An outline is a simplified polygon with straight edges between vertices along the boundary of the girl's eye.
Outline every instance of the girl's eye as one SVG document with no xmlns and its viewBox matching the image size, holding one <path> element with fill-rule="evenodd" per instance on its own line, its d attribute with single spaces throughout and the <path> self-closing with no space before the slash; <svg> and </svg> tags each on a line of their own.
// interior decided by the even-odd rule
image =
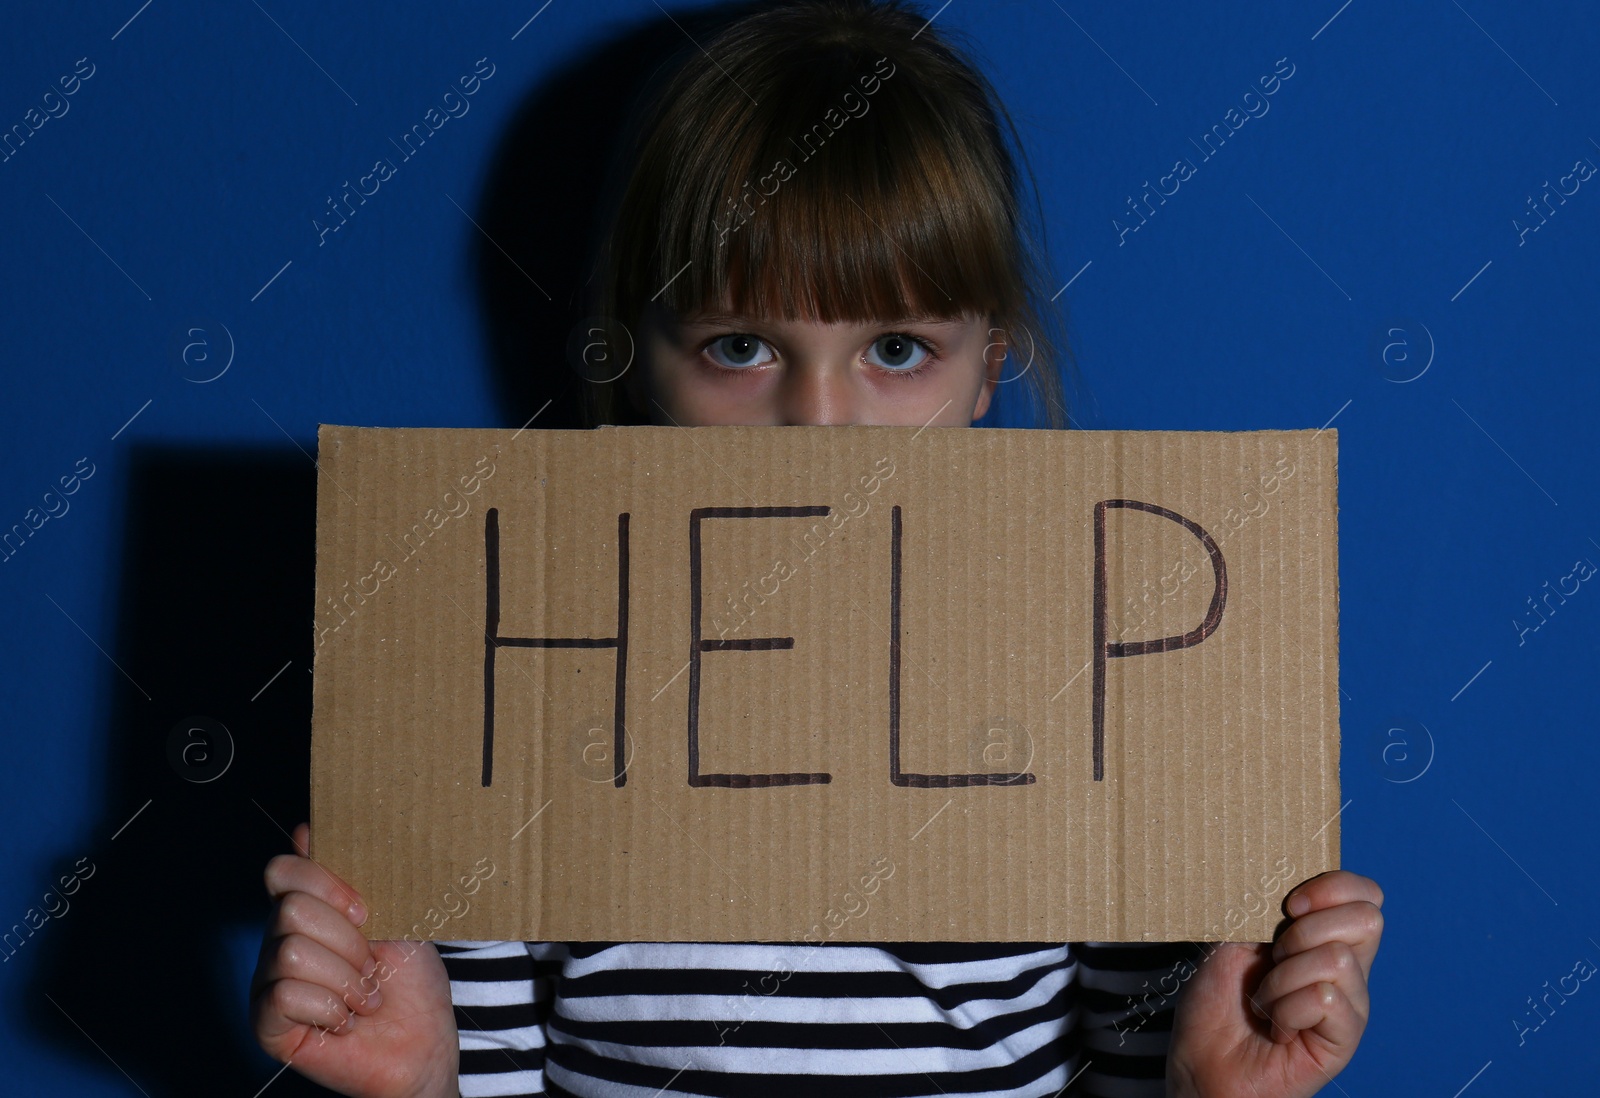
<svg viewBox="0 0 1600 1098">
<path fill-rule="evenodd" d="M 900 333 L 890 333 L 876 339 L 869 349 L 868 358 L 873 364 L 894 372 L 908 373 L 915 372 L 929 356 L 929 350 L 919 341 Z"/>
<path fill-rule="evenodd" d="M 763 364 L 773 359 L 770 348 L 759 338 L 744 333 L 736 333 L 720 337 L 707 346 L 706 350 L 714 362 L 726 368 L 741 369 Z M 763 349 L 768 353 L 763 357 L 760 353 Z"/>
<path fill-rule="evenodd" d="M 904 377 L 919 375 L 930 366 L 935 356 L 934 349 L 922 340 L 902 333 L 891 332 L 881 336 L 869 346 L 866 357 L 868 363 L 889 373 Z M 763 339 L 748 333 L 729 333 L 714 339 L 704 347 L 705 356 L 718 368 L 738 372 L 766 365 L 776 361 L 776 353 Z"/>
</svg>

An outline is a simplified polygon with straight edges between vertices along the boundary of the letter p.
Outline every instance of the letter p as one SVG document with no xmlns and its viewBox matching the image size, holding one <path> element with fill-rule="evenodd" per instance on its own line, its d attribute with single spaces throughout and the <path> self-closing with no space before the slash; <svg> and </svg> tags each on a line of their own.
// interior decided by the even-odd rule
<svg viewBox="0 0 1600 1098">
<path fill-rule="evenodd" d="M 1100 782 L 1104 776 L 1104 719 L 1106 670 L 1109 658 L 1137 656 L 1176 650 L 1196 645 L 1214 632 L 1220 623 L 1226 602 L 1227 586 L 1226 565 L 1220 549 L 1210 534 L 1193 520 L 1161 506 L 1131 499 L 1111 499 L 1097 502 L 1094 507 L 1093 658 L 1093 779 Z M 1161 516 L 1181 525 L 1198 539 L 1208 554 L 1214 571 L 1215 589 L 1208 611 L 1200 624 L 1186 633 L 1150 640 L 1127 642 L 1108 641 L 1106 513 L 1109 508 L 1130 508 Z"/>
</svg>

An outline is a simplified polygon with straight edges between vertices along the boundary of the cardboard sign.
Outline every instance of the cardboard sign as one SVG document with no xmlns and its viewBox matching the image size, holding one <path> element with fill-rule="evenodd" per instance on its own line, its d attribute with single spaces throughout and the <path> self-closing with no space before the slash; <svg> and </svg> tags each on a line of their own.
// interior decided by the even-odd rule
<svg viewBox="0 0 1600 1098">
<path fill-rule="evenodd" d="M 319 430 L 311 854 L 364 893 L 370 939 L 725 941 L 1270 941 L 1289 888 L 1339 863 L 1335 431 L 1107 432 L 877 427 L 630 427 L 578 432 L 324 427 Z"/>
</svg>

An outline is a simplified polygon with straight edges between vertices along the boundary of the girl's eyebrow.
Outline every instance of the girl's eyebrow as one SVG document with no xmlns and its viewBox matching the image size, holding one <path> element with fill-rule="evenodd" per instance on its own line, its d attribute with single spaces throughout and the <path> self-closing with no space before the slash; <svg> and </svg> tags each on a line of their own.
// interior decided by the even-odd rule
<svg viewBox="0 0 1600 1098">
<path fill-rule="evenodd" d="M 697 326 L 734 324 L 751 321 L 757 318 L 729 314 L 712 313 L 708 314 L 700 314 L 679 319 L 677 323 L 682 326 Z"/>
<path fill-rule="evenodd" d="M 740 324 L 760 324 L 773 322 L 770 318 L 724 313 L 698 314 L 679 321 L 680 326 L 736 326 Z M 859 326 L 891 329 L 898 325 L 914 324 L 933 325 L 955 325 L 967 322 L 959 317 L 945 317 L 926 315 L 891 318 L 877 318 L 856 322 Z"/>
</svg>

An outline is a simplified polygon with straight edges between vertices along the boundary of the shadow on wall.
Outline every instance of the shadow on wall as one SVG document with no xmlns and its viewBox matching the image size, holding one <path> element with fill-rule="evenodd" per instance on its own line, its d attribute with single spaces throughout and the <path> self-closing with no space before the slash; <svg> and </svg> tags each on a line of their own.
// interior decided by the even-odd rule
<svg viewBox="0 0 1600 1098">
<path fill-rule="evenodd" d="M 133 449 L 128 474 L 127 527 L 119 553 L 121 594 L 112 654 L 127 676 L 108 664 L 100 688 L 108 700 L 102 807 L 91 833 L 107 838 L 91 850 L 60 853 L 64 862 L 86 852 L 95 872 L 78 888 L 69 916 L 42 928 L 21 949 L 39 951 L 37 977 L 21 998 L 19 1022 L 68 1059 L 99 1066 L 121 1084 L 117 1064 L 150 1096 L 214 1092 L 221 1081 L 240 1087 L 260 1076 L 264 1053 L 252 1052 L 245 989 L 237 986 L 226 940 L 244 923 L 264 926 L 269 910 L 261 875 L 268 858 L 290 847 L 280 828 L 304 818 L 308 797 L 311 632 L 308 628 L 314 557 L 315 467 L 296 451 L 143 446 Z M 227 734 L 188 734 L 193 716 L 220 722 Z"/>
<path fill-rule="evenodd" d="M 98 1066 L 120 1087 L 127 1076 L 149 1097 L 254 1092 L 280 1067 L 256 1046 L 230 942 L 260 935 L 272 911 L 261 878 L 267 860 L 290 849 L 288 831 L 308 817 L 316 469 L 297 448 L 142 447 L 130 454 L 125 540 L 113 559 L 121 569 L 114 655 L 127 677 L 111 666 L 98 686 L 108 699 L 103 803 L 91 832 L 117 839 L 50 854 L 52 880 L 94 867 L 70 898 L 71 916 L 45 925 L 10 949 L 37 955 L 36 976 L 8 1003 L 13 1023 L 64 1058 Z M 549 401 L 536 427 L 578 427 L 579 379 L 564 357 L 569 333 L 585 314 L 583 295 L 603 178 L 631 101 L 666 59 L 710 33 L 708 22 L 757 5 L 741 4 L 644 23 L 578 57 L 532 89 L 497 151 L 474 219 L 487 231 L 470 236 L 504 423 L 519 427 Z M 288 1070 L 271 1085 L 277 1096 L 330 1093 Z"/>
<path fill-rule="evenodd" d="M 662 17 L 642 24 L 554 72 L 526 102 L 504 134 L 494 158 L 477 219 L 485 231 L 473 235 L 477 288 L 489 332 L 497 390 L 508 426 L 521 427 L 538 412 L 534 425 L 543 428 L 581 428 L 579 375 L 569 361 L 568 339 L 588 314 L 585 297 L 604 210 L 604 190 L 613 159 L 627 156 L 619 140 L 632 105 L 666 64 L 711 36 L 717 24 L 770 5 L 757 2 L 722 3 L 672 20 Z"/>
</svg>

